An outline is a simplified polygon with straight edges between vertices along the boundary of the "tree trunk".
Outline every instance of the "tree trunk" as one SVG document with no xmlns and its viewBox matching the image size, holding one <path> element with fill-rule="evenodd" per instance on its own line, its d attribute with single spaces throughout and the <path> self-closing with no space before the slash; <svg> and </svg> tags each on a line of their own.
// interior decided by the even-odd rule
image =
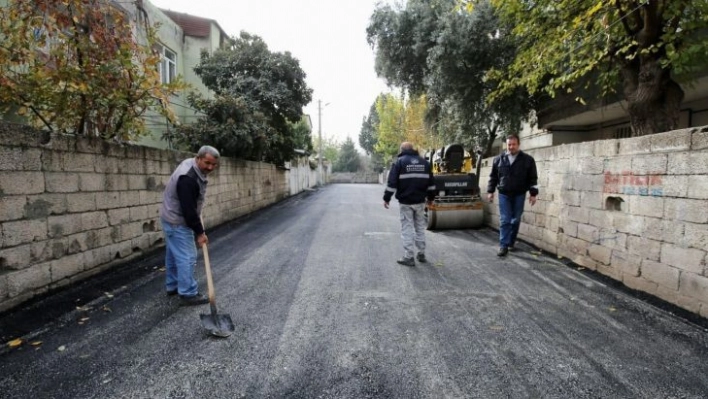
<svg viewBox="0 0 708 399">
<path fill-rule="evenodd" d="M 633 137 L 640 136 L 674 130 L 678 128 L 680 113 L 680 105 L 683 99 L 684 93 L 680 85 L 673 80 L 669 69 L 662 69 L 656 59 L 646 60 L 640 63 L 636 63 L 631 66 L 627 66 L 623 71 L 624 83 L 624 94 L 629 106 L 629 114 Z"/>
</svg>

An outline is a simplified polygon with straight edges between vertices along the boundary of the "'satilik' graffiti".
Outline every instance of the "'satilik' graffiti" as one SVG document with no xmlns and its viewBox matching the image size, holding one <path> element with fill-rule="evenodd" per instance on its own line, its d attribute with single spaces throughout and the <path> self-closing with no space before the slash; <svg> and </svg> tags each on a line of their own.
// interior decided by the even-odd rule
<svg viewBox="0 0 708 399">
<path fill-rule="evenodd" d="M 630 171 L 625 171 L 616 174 L 609 172 L 605 173 L 603 193 L 613 193 L 631 195 L 656 196 L 663 196 L 662 175 L 646 175 L 636 176 Z"/>
</svg>

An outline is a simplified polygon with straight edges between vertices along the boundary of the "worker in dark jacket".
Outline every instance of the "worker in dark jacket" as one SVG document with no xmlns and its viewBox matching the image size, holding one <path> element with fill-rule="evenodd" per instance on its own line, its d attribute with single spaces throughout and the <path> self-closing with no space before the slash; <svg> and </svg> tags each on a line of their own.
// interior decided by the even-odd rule
<svg viewBox="0 0 708 399">
<path fill-rule="evenodd" d="M 201 213 L 205 198 L 207 185 L 207 175 L 213 171 L 218 165 L 219 153 L 215 148 L 208 146 L 202 146 L 198 152 L 196 157 L 187 159 L 181 162 L 168 181 L 163 196 L 163 201 L 160 208 L 160 215 L 166 246 L 166 289 L 167 295 L 179 294 L 182 305 L 193 305 L 204 304 L 208 302 L 208 298 L 198 292 L 198 285 L 194 276 L 197 254 L 195 243 L 200 247 L 204 246 L 208 241 L 201 219 Z"/>
<path fill-rule="evenodd" d="M 500 231 L 500 246 L 497 256 L 506 256 L 510 248 L 513 250 L 519 229 L 525 201 L 526 191 L 530 193 L 529 202 L 532 207 L 535 203 L 538 194 L 537 175 L 537 170 L 534 158 L 519 150 L 519 136 L 511 134 L 506 138 L 507 151 L 493 159 L 492 170 L 489 178 L 487 190 L 489 202 L 493 202 L 495 189 L 499 191 Z"/>
<path fill-rule="evenodd" d="M 388 181 L 383 198 L 385 208 L 389 209 L 389 203 L 393 194 L 399 202 L 402 237 L 404 253 L 403 257 L 397 260 L 399 264 L 407 266 L 415 266 L 414 255 L 414 244 L 417 249 L 417 259 L 421 262 L 426 262 L 425 251 L 425 231 L 427 224 L 425 213 L 426 198 L 429 203 L 434 199 L 435 184 L 430 164 L 414 150 L 413 145 L 408 142 L 402 142 L 398 159 L 393 164 L 388 177 Z"/>
</svg>

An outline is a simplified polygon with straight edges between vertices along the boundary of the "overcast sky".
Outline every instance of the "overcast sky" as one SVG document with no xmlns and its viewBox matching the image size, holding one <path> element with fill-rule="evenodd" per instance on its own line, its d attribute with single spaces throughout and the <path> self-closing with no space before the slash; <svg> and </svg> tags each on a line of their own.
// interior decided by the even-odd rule
<svg viewBox="0 0 708 399">
<path fill-rule="evenodd" d="M 149 0 L 158 7 L 216 20 L 229 36 L 237 36 L 241 30 L 261 36 L 272 51 L 282 52 L 288 51 L 300 61 L 300 65 L 307 75 L 307 84 L 313 91 L 313 102 L 303 109 L 312 119 L 314 137 L 318 135 L 318 100 L 322 100 L 322 137 L 334 137 L 341 143 L 349 136 L 358 145 L 358 137 L 363 117 L 367 115 L 370 107 L 379 93 L 389 91 L 383 80 L 377 78 L 374 69 L 374 54 L 366 41 L 366 29 L 377 0 L 349 0 L 345 1 L 317 0 Z"/>
</svg>

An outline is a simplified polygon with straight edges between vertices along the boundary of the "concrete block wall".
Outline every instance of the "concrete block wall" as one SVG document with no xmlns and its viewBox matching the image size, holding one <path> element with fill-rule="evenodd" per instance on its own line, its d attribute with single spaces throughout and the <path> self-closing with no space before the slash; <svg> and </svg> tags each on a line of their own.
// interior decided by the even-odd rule
<svg viewBox="0 0 708 399">
<path fill-rule="evenodd" d="M 648 293 L 704 317 L 708 317 L 708 212 L 708 126 L 634 138 L 577 143 L 527 151 L 536 159 L 539 176 L 540 194 L 536 205 L 531 207 L 526 203 L 519 237 L 541 248 L 620 281 L 628 287 Z M 487 223 L 497 229 L 499 224 L 497 203 L 485 205 Z M 491 158 L 485 160 L 481 175 L 484 191 L 491 168 Z"/>
<path fill-rule="evenodd" d="M 26 127 L 0 124 L 0 312 L 49 290 L 71 283 L 112 267 L 118 267 L 125 262 L 163 245 L 163 241 L 158 212 L 164 186 L 175 167 L 181 160 L 195 155 L 138 146 L 122 145 L 89 138 L 53 137 Z M 219 169 L 210 175 L 204 217 L 207 228 L 230 220 L 281 200 L 288 195 L 288 183 L 283 170 L 269 164 L 223 158 Z"/>
</svg>

